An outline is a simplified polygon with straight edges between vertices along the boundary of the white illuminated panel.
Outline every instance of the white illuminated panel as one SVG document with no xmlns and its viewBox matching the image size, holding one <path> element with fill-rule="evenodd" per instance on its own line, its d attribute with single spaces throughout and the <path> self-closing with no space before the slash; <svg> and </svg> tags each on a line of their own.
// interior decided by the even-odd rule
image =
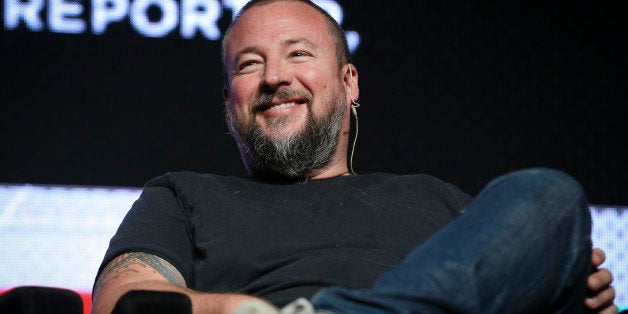
<svg viewBox="0 0 628 314">
<path fill-rule="evenodd" d="M 110 240 L 128 210 L 141 193 L 140 188 L 66 187 L 60 186 L 0 185 L 0 291 L 18 286 L 31 285 L 63 287 L 87 294 L 91 293 L 94 278 Z M 628 207 L 607 207 L 592 205 L 593 225 L 592 237 L 595 246 L 602 248 L 607 253 L 607 260 L 604 266 L 612 270 L 615 278 L 614 285 L 617 291 L 616 304 L 623 308 L 628 308 L 628 263 L 626 259 L 628 252 Z"/>
<path fill-rule="evenodd" d="M 97 35 L 105 35 L 109 25 L 116 23 L 128 23 L 124 20 L 128 17 L 129 30 L 145 37 L 156 38 L 164 37 L 178 30 L 180 37 L 187 39 L 194 38 L 197 34 L 209 40 L 216 41 L 221 39 L 222 35 L 217 22 L 222 18 L 225 9 L 230 10 L 233 18 L 248 1 L 244 0 L 121 0 L 94 0 L 85 2 L 73 0 L 4 0 L 4 29 L 13 30 L 23 27 L 33 32 L 40 32 L 46 30 L 57 33 L 77 34 L 90 33 Z M 314 2 L 327 12 L 342 26 L 344 16 L 344 9 L 334 0 L 315 0 Z M 348 30 L 346 35 L 350 52 L 354 53 L 360 43 L 360 36 L 356 31 Z M 159 10 L 161 18 L 155 20 L 151 20 L 148 13 L 149 9 Z M 85 18 L 81 16 L 91 4 L 91 14 Z"/>
<path fill-rule="evenodd" d="M 24 285 L 58 286 L 81 291 L 91 291 L 96 272 L 101 262 L 111 237 L 134 201 L 139 197 L 141 189 L 72 187 L 16 185 L 0 186 L 0 289 Z"/>
<path fill-rule="evenodd" d="M 591 210 L 593 221 L 592 239 L 594 246 L 601 248 L 605 251 L 607 259 L 602 267 L 612 270 L 614 280 L 613 285 L 617 291 L 617 295 L 615 303 L 624 309 L 628 309 L 628 207 L 620 207 L 591 205 Z"/>
</svg>

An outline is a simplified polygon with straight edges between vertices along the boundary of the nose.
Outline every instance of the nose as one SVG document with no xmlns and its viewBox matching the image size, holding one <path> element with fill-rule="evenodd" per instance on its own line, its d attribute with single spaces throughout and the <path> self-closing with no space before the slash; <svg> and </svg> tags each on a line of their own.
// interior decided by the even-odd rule
<svg viewBox="0 0 628 314">
<path fill-rule="evenodd" d="M 289 86 L 291 83 L 293 78 L 289 68 L 288 64 L 282 60 L 274 59 L 268 59 L 266 62 L 263 74 L 263 77 L 261 81 L 262 89 L 271 90 L 275 90 L 282 86 Z"/>
</svg>

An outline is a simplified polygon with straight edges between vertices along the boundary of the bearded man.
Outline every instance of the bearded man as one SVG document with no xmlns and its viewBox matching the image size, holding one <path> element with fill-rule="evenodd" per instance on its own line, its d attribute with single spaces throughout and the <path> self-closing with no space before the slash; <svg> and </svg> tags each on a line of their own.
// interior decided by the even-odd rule
<svg viewBox="0 0 628 314">
<path fill-rule="evenodd" d="M 610 271 L 596 269 L 604 260 L 602 251 L 590 249 L 590 217 L 582 188 L 572 178 L 555 170 L 531 169 L 508 174 L 491 182 L 474 200 L 451 185 L 427 175 L 351 174 L 347 165 L 351 106 L 359 97 L 358 72 L 351 62 L 342 29 L 326 12 L 307 0 L 261 0 L 248 3 L 225 33 L 222 50 L 226 82 L 224 89 L 226 120 L 251 177 L 243 178 L 186 172 L 172 173 L 150 180 L 111 241 L 94 287 L 94 313 L 110 312 L 122 295 L 133 290 L 175 291 L 188 296 L 194 313 L 271 313 L 287 304 L 283 312 L 376 313 L 403 312 L 437 313 L 456 312 L 479 313 L 583 312 L 587 308 L 603 313 L 616 312 Z"/>
</svg>

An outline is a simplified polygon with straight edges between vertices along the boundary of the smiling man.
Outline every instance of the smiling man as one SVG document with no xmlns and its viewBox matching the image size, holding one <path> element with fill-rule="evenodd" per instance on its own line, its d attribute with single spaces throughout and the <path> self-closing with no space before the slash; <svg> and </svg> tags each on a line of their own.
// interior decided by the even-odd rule
<svg viewBox="0 0 628 314">
<path fill-rule="evenodd" d="M 273 0 L 249 2 L 231 25 L 223 41 L 223 63 L 227 81 L 224 90 L 226 120 L 252 178 L 229 177 L 188 172 L 172 173 L 150 180 L 111 241 L 94 287 L 94 313 L 109 313 L 123 294 L 133 290 L 175 291 L 189 296 L 194 313 L 259 313 L 276 311 L 270 304 L 280 307 L 288 305 L 286 312 L 377 313 L 402 312 L 436 313 L 453 312 L 484 313 L 520 312 L 524 313 L 547 312 L 577 313 L 589 308 L 601 313 L 615 313 L 610 271 L 596 269 L 604 260 L 603 253 L 590 247 L 590 218 L 585 197 L 579 184 L 561 172 L 544 169 L 531 169 L 508 174 L 491 182 L 474 200 L 451 185 L 426 175 L 350 174 L 346 165 L 352 104 L 359 96 L 357 69 L 350 63 L 343 32 L 330 16 L 309 1 Z"/>
<path fill-rule="evenodd" d="M 254 16 L 271 17 L 259 19 L 242 16 L 226 34 L 223 46 L 223 63 L 228 82 L 224 90 L 227 123 L 239 146 L 245 164 L 250 173 L 263 178 L 297 180 L 308 178 L 321 179 L 347 174 L 346 155 L 349 130 L 348 102 L 358 98 L 357 70 L 348 62 L 346 43 L 336 39 L 344 35 L 329 21 L 321 18 L 320 14 L 311 14 L 311 7 L 296 11 L 294 5 L 303 6 L 303 2 L 283 5 L 262 5 L 254 8 Z M 336 32 L 335 36 L 329 36 L 329 32 Z"/>
</svg>

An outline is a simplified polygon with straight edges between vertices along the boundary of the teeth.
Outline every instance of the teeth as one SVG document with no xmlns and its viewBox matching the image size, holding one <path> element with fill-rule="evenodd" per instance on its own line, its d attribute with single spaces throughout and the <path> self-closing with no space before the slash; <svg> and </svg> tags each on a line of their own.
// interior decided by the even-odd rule
<svg viewBox="0 0 628 314">
<path fill-rule="evenodd" d="M 274 106 L 268 109 L 282 109 L 296 105 L 297 104 L 293 102 L 291 103 L 283 103 L 279 105 Z"/>
</svg>

